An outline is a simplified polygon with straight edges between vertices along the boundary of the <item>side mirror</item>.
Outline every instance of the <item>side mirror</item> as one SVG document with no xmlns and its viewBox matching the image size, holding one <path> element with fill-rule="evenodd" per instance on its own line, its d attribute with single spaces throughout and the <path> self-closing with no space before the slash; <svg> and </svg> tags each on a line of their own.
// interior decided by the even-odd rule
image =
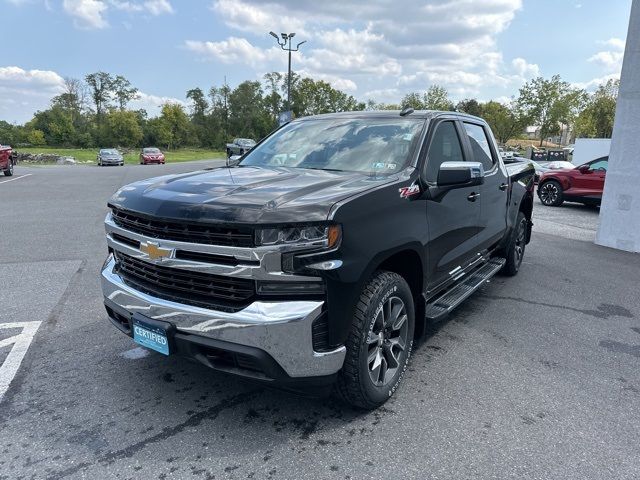
<svg viewBox="0 0 640 480">
<path fill-rule="evenodd" d="M 484 170 L 483 165 L 479 162 L 443 162 L 440 166 L 437 179 L 437 186 L 441 188 L 452 189 L 480 185 L 484 183 Z"/>
<path fill-rule="evenodd" d="M 239 164 L 240 160 L 242 157 L 239 155 L 233 155 L 231 156 L 230 156 L 227 162 L 227 166 L 235 166 Z"/>
<path fill-rule="evenodd" d="M 583 174 L 585 174 L 590 172 L 590 168 L 589 165 L 582 165 L 578 167 L 578 171 Z"/>
</svg>

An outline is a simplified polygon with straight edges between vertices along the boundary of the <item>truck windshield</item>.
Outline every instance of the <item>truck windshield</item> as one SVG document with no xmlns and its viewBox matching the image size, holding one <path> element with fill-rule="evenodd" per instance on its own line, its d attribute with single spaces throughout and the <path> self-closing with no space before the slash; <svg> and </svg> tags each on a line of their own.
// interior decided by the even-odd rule
<svg viewBox="0 0 640 480">
<path fill-rule="evenodd" d="M 369 173 L 395 173 L 406 167 L 410 160 L 410 155 L 418 139 L 424 119 L 396 118 L 364 119 L 325 119 L 305 120 L 291 123 L 276 132 L 246 155 L 240 166 L 274 166 Z"/>
</svg>

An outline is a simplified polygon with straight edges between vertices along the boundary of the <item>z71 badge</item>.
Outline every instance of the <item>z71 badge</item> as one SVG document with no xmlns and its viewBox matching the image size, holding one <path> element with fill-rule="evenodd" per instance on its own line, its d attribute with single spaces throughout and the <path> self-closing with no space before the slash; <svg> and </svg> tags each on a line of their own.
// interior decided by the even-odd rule
<svg viewBox="0 0 640 480">
<path fill-rule="evenodd" d="M 400 197 L 403 198 L 407 198 L 420 193 L 420 189 L 419 185 L 415 184 L 414 184 L 407 187 L 403 187 L 399 188 Z"/>
</svg>

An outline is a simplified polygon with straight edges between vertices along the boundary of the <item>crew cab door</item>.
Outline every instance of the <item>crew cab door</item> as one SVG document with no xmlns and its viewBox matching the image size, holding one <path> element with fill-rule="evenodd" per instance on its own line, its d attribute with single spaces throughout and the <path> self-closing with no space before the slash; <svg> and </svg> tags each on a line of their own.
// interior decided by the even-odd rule
<svg viewBox="0 0 640 480">
<path fill-rule="evenodd" d="M 450 190 L 439 200 L 427 200 L 425 213 L 429 231 L 427 250 L 429 287 L 433 287 L 447 281 L 464 268 L 476 257 L 479 250 L 477 237 L 480 214 L 480 202 L 476 200 L 479 186 Z M 428 146 L 422 177 L 429 184 L 437 184 L 438 171 L 442 162 L 463 162 L 467 160 L 461 139 L 463 134 L 461 125 L 455 120 L 435 120 L 426 141 Z"/>
<path fill-rule="evenodd" d="M 481 250 L 489 248 L 502 239 L 507 228 L 507 208 L 509 179 L 499 159 L 497 150 L 493 140 L 493 136 L 486 125 L 465 120 L 463 124 L 471 157 L 469 161 L 481 162 L 485 171 L 484 183 L 480 187 L 480 215 L 478 235 L 478 243 Z"/>
</svg>

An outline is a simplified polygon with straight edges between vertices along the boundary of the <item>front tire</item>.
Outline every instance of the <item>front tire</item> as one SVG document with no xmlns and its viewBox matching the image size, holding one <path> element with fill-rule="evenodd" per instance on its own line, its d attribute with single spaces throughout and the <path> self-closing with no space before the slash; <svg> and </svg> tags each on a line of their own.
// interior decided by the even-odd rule
<svg viewBox="0 0 640 480">
<path fill-rule="evenodd" d="M 538 195 L 540 200 L 543 205 L 548 206 L 555 206 L 553 207 L 561 206 L 563 202 L 563 192 L 562 187 L 558 181 L 554 180 L 548 180 L 538 186 Z"/>
<path fill-rule="evenodd" d="M 394 272 L 378 271 L 362 289 L 346 344 L 347 351 L 343 368 L 339 375 L 336 386 L 337 394 L 345 401 L 353 406 L 365 409 L 374 409 L 384 404 L 396 391 L 406 370 L 411 353 L 415 324 L 415 316 L 413 298 L 410 288 L 404 278 Z"/>
<path fill-rule="evenodd" d="M 518 272 L 522 262 L 525 250 L 528 224 L 528 222 L 523 212 L 520 211 L 517 217 L 516 224 L 512 232 L 507 249 L 506 262 L 502 269 L 502 273 L 509 276 L 515 276 Z"/>
<path fill-rule="evenodd" d="M 4 175 L 7 176 L 13 176 L 14 170 L 13 162 L 11 158 L 8 160 L 8 164 L 7 169 L 4 170 Z"/>
</svg>

